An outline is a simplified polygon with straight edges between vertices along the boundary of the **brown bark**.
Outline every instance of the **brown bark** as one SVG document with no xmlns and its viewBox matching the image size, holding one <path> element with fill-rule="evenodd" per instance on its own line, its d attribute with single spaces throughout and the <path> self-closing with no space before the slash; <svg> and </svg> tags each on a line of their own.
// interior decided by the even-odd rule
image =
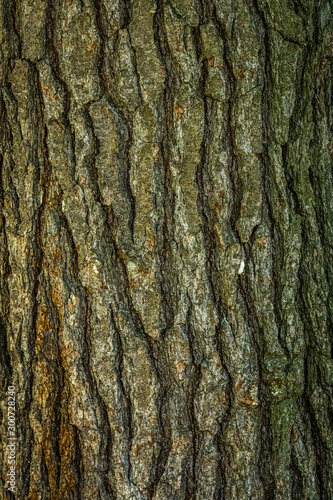
<svg viewBox="0 0 333 500">
<path fill-rule="evenodd" d="M 0 273 L 1 409 L 1 498 L 126 500 L 333 499 L 333 486 L 332 211 L 332 50 L 333 46 L 332 3 L 326 0 L 48 0 L 0 0 L 1 53 Z M 15 495 L 8 490 L 8 386 L 15 386 L 16 452 Z"/>
</svg>

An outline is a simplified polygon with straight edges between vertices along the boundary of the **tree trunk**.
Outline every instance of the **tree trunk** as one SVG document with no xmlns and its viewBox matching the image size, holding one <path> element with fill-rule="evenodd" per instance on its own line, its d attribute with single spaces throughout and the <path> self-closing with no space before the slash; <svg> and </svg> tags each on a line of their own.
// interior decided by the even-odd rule
<svg viewBox="0 0 333 500">
<path fill-rule="evenodd" d="M 172 500 L 333 499 L 333 307 L 332 72 L 333 26 L 330 0 L 1 0 L 1 181 L 0 185 L 1 345 L 1 499 Z M 15 440 L 9 441 L 8 405 L 15 392 Z M 10 443 L 15 443 L 15 488 L 8 490 Z"/>
</svg>

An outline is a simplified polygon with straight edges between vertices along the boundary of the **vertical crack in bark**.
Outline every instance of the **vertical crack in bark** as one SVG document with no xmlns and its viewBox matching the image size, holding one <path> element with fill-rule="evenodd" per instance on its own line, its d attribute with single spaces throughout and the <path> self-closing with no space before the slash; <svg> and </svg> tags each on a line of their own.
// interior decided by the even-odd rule
<svg viewBox="0 0 333 500">
<path fill-rule="evenodd" d="M 89 292 L 87 288 L 83 287 L 79 275 L 78 255 L 73 236 L 70 226 L 63 212 L 60 218 L 61 222 L 61 226 L 65 229 L 71 253 L 70 257 L 72 261 L 72 275 L 68 281 L 75 283 L 76 290 L 84 304 L 83 316 L 84 320 L 84 336 L 82 340 L 81 350 L 81 359 L 83 364 L 90 388 L 90 392 L 92 399 L 92 409 L 94 413 L 96 421 L 100 423 L 99 431 L 101 438 L 101 446 L 99 459 L 102 465 L 100 468 L 103 476 L 103 483 L 105 490 L 110 496 L 111 499 L 117 498 L 108 482 L 107 475 L 111 470 L 111 465 L 112 435 L 107 413 L 107 409 L 104 401 L 99 393 L 97 383 L 93 372 L 91 368 L 90 353 L 92 349 L 91 340 L 91 326 L 90 322 L 91 310 Z"/>
<path fill-rule="evenodd" d="M 1 270 L 0 283 L 1 302 L 0 311 L 1 311 L 0 318 L 0 361 L 3 373 L 1 376 L 1 388 L 4 393 L 9 384 L 10 385 L 12 379 L 13 369 L 11 363 L 11 358 L 8 349 L 7 335 L 10 329 L 7 325 L 10 307 L 10 301 L 8 285 L 7 279 L 11 272 L 11 269 L 9 259 L 9 251 L 6 230 L 6 222 L 4 214 L 3 161 L 3 156 L 1 153 L 0 158 L 0 211 L 1 215 L 0 236 L 3 241 L 0 242 L 3 244 L 2 255 L 2 259 L 0 263 L 0 272 Z M 1 110 L 0 121 L 3 117 L 2 112 L 4 109 L 4 104 L 1 98 L 0 104 L 1 106 Z"/>
<path fill-rule="evenodd" d="M 328 316 L 328 331 L 330 332 L 331 344 L 331 357 L 333 360 L 333 310 L 330 306 L 333 301 L 333 278 L 330 272 L 332 244 L 329 238 L 328 221 L 326 216 L 322 190 L 319 173 L 315 173 L 317 170 L 316 146 L 322 145 L 322 139 L 319 125 L 321 116 L 320 107 L 320 101 L 319 97 L 320 93 L 315 91 L 313 94 L 312 103 L 313 120 L 318 126 L 314 127 L 313 136 L 313 143 L 309 145 L 314 152 L 312 162 L 309 168 L 309 179 L 314 195 L 314 208 L 318 230 L 324 257 L 323 265 L 328 287 L 328 295 L 326 305 Z M 325 55 L 321 49 L 323 34 L 320 25 L 320 15 L 318 12 L 314 14 L 314 25 L 315 27 L 314 36 L 317 48 L 320 53 L 318 68 L 318 72 L 314 84 L 316 89 L 322 89 L 321 83 L 324 83 L 322 93 L 329 86 L 324 77 L 324 59 Z M 333 398 L 330 396 L 331 412 L 333 412 Z M 300 0 L 292 0 L 298 4 Z M 328 105 L 324 97 L 324 105 Z M 321 82 L 320 75 L 323 79 Z"/>
<path fill-rule="evenodd" d="M 264 15 L 261 11 L 256 0 L 253 1 L 254 11 L 258 20 L 259 29 L 262 31 L 257 34 L 260 39 L 260 54 L 263 70 L 262 113 L 263 135 L 263 153 L 261 156 L 261 161 L 263 196 L 265 211 L 269 221 L 272 249 L 272 268 L 274 288 L 274 294 L 273 305 L 275 318 L 278 330 L 278 340 L 288 359 L 289 357 L 289 351 L 285 341 L 281 334 L 283 327 L 282 319 L 280 313 L 281 296 L 279 285 L 279 274 L 282 268 L 284 258 L 281 240 L 282 236 L 280 231 L 275 223 L 272 211 L 269 193 L 270 189 L 269 181 L 270 177 L 269 168 L 269 157 L 268 152 L 271 139 L 270 114 L 270 83 L 272 79 L 270 61 L 270 51 L 269 30 Z M 267 499 L 274 498 L 276 487 L 275 480 L 273 475 L 272 452 L 272 447 L 273 443 L 270 417 L 271 409 L 271 403 L 268 392 L 265 387 L 265 384 L 261 377 L 260 385 L 261 421 L 262 432 L 261 435 L 261 446 L 259 464 L 259 472 Z"/>
<path fill-rule="evenodd" d="M 174 314 L 171 293 L 171 276 L 172 272 L 170 260 L 171 258 L 171 248 L 170 244 L 174 237 L 174 217 L 175 205 L 174 196 L 172 188 L 172 177 L 169 160 L 170 150 L 170 144 L 172 140 L 173 115 L 174 89 L 177 84 L 177 80 L 174 74 L 171 53 L 166 38 L 163 14 L 163 2 L 158 0 L 157 7 L 153 22 L 154 28 L 154 39 L 160 58 L 165 70 L 165 78 L 162 111 L 163 112 L 159 161 L 164 169 L 163 190 L 163 205 L 162 242 L 158 244 L 160 262 L 162 298 L 166 325 L 162 333 L 163 340 L 166 333 L 172 326 L 174 322 Z"/>
<path fill-rule="evenodd" d="M 193 372 L 191 376 L 191 383 L 188 398 L 188 404 L 192 436 L 192 468 L 191 472 L 187 478 L 187 486 L 189 495 L 189 499 L 195 497 L 198 488 L 196 471 L 200 442 L 200 434 L 196 416 L 195 413 L 195 403 L 196 393 L 201 381 L 201 365 L 197 358 L 198 358 L 194 335 L 192 329 L 192 310 L 193 306 L 189 294 L 187 294 L 189 305 L 187 311 L 186 317 L 187 335 L 191 357 L 191 360 Z"/>
<path fill-rule="evenodd" d="M 57 472 L 56 485 L 58 490 L 60 489 L 61 467 L 61 461 L 62 459 L 60 449 L 60 443 L 61 427 L 64 410 L 65 388 L 65 369 L 63 365 L 60 348 L 59 347 L 59 334 L 60 322 L 58 312 L 56 307 L 52 300 L 51 296 L 46 307 L 52 311 L 52 321 L 55 332 L 56 346 L 56 352 L 54 356 L 56 359 L 56 378 L 58 383 L 54 390 L 57 394 L 54 400 L 54 420 L 53 424 L 54 428 L 54 432 L 52 436 L 54 439 L 54 444 L 53 448 L 55 453 Z"/>
<path fill-rule="evenodd" d="M 217 330 L 217 336 L 218 351 L 222 366 L 227 375 L 228 382 L 226 388 L 226 394 L 225 398 L 227 403 L 227 408 L 223 417 L 219 423 L 219 432 L 216 437 L 217 447 L 220 456 L 219 459 L 219 464 L 217 472 L 219 479 L 215 493 L 217 499 L 227 500 L 225 491 L 227 480 L 227 469 L 228 471 L 227 457 L 225 447 L 225 435 L 227 427 L 231 417 L 231 411 L 234 403 L 233 382 L 232 377 L 224 360 L 223 353 L 223 348 L 221 344 L 221 338 L 223 331 L 220 321 Z"/>
<path fill-rule="evenodd" d="M 135 201 L 130 182 L 130 169 L 131 167 L 130 154 L 133 138 L 133 119 L 130 114 L 126 109 L 122 109 L 116 106 L 112 98 L 107 77 L 105 73 L 106 55 L 107 33 L 102 21 L 106 16 L 105 10 L 100 0 L 93 0 L 95 8 L 95 16 L 96 24 L 101 42 L 98 63 L 98 73 L 101 85 L 102 93 L 106 99 L 112 106 L 112 107 L 117 109 L 125 125 L 127 132 L 127 137 L 125 145 L 126 169 L 123 174 L 124 192 L 127 193 L 130 205 L 129 224 L 132 237 L 132 242 L 134 245 L 134 236 L 135 208 Z M 139 78 L 136 68 L 139 92 L 142 100 Z"/>
<path fill-rule="evenodd" d="M 129 195 L 130 208 L 131 207 L 129 219 L 129 225 L 132 237 L 132 242 L 134 245 L 134 224 L 136 215 L 135 206 L 135 199 L 131 188 L 130 181 L 130 169 L 131 167 L 130 152 L 133 140 L 133 123 L 131 122 L 129 114 L 125 111 L 121 114 L 126 126 L 128 135 L 126 143 L 125 152 L 125 156 L 127 160 L 127 169 L 125 173 L 124 179 L 125 181 L 126 191 Z"/>
<path fill-rule="evenodd" d="M 268 219 L 269 223 L 273 256 L 272 263 L 272 268 L 274 287 L 274 295 L 273 306 L 278 332 L 278 339 L 288 359 L 289 351 L 281 335 L 282 323 L 279 307 L 280 302 L 279 281 L 279 272 L 282 266 L 281 259 L 281 235 L 275 224 L 272 212 L 270 197 L 268 154 L 271 139 L 270 116 L 270 83 L 272 79 L 271 70 L 269 32 L 264 13 L 260 10 L 257 0 L 252 2 L 247 1 L 248 7 L 254 18 L 257 29 L 257 36 L 260 47 L 259 54 L 262 70 L 262 94 L 261 107 L 263 154 L 259 154 L 260 160 L 263 198 L 262 211 L 262 217 Z M 259 381 L 258 392 L 260 405 L 259 410 L 261 431 L 260 435 L 259 474 L 266 499 L 274 499 L 276 487 L 273 471 L 272 459 L 273 443 L 271 424 L 271 403 L 268 391 L 263 376 L 263 370 L 265 355 L 263 343 L 263 331 L 258 318 L 255 313 L 256 299 L 248 275 L 239 278 L 240 288 L 253 337 L 256 351 L 259 370 Z M 257 227 L 255 227 L 251 236 L 250 243 L 244 247 L 248 262 L 254 265 L 252 253 L 253 241 Z"/>
<path fill-rule="evenodd" d="M 48 473 L 48 469 L 46 463 L 44 450 L 42 448 L 41 455 L 41 461 L 40 466 L 42 474 L 43 481 L 41 486 L 43 498 L 50 498 L 51 494 L 50 481 L 49 483 Z"/>
<path fill-rule="evenodd" d="M 172 176 L 169 163 L 170 145 L 172 140 L 174 89 L 177 84 L 177 80 L 174 71 L 171 53 L 167 40 L 164 22 L 164 4 L 162 0 L 157 0 L 156 9 L 153 20 L 154 40 L 159 57 L 165 70 L 165 77 L 163 99 L 160 107 L 162 115 L 161 126 L 161 136 L 160 149 L 158 161 L 163 169 L 162 193 L 163 201 L 163 219 L 157 245 L 158 254 L 160 265 L 162 305 L 165 325 L 161 333 L 161 339 L 156 348 L 156 357 L 159 366 L 160 390 L 157 401 L 158 408 L 160 435 L 160 450 L 157 459 L 151 494 L 151 499 L 156 491 L 160 480 L 165 470 L 171 450 L 171 434 L 169 413 L 167 408 L 170 373 L 166 357 L 165 346 L 165 336 L 173 327 L 175 315 L 173 301 L 174 295 L 172 291 L 172 279 L 173 273 L 171 259 L 172 252 L 171 247 L 171 242 L 174 238 L 174 215 L 175 205 L 172 187 Z"/>
<path fill-rule="evenodd" d="M 103 477 L 103 484 L 106 492 L 109 496 L 111 500 L 116 499 L 116 494 L 113 489 L 108 480 L 108 474 L 111 470 L 112 463 L 111 458 L 113 440 L 106 405 L 98 390 L 98 386 L 93 372 L 91 368 L 90 356 L 91 348 L 91 334 L 92 336 L 90 319 L 91 313 L 91 308 L 88 290 L 84 289 L 85 311 L 85 334 L 82 355 L 83 364 L 85 367 L 91 389 L 91 392 L 95 400 L 93 404 L 100 412 L 100 416 L 96 416 L 96 420 L 101 422 L 100 432 L 101 438 L 100 458 Z"/>
<path fill-rule="evenodd" d="M 317 53 L 319 49 L 319 24 L 320 6 L 318 11 L 314 8 L 313 19 L 314 32 L 313 39 L 308 40 L 300 70 L 297 85 L 297 93 L 300 97 L 296 102 L 290 121 L 288 144 L 284 151 L 284 167 L 289 188 L 294 201 L 294 210 L 301 218 L 301 232 L 302 244 L 300 252 L 300 260 L 298 274 L 298 281 L 299 285 L 297 297 L 297 306 L 304 330 L 306 345 L 303 406 L 310 418 L 313 445 L 316 453 L 316 472 L 318 488 L 324 499 L 326 495 L 327 475 L 326 467 L 322 464 L 328 464 L 327 447 L 322 437 L 317 421 L 317 416 L 311 400 L 312 394 L 316 385 L 322 386 L 320 375 L 320 367 L 315 353 L 316 349 L 311 313 L 307 306 L 308 282 L 310 271 L 307 267 L 307 255 L 311 250 L 312 244 L 310 238 L 312 229 L 295 184 L 295 173 L 292 168 L 288 170 L 288 154 L 290 146 L 298 139 L 298 122 L 304 115 L 308 104 L 313 102 L 315 87 L 306 88 L 308 73 L 316 77 L 318 70 Z M 311 185 L 311 175 L 309 170 L 309 180 Z"/>
<path fill-rule="evenodd" d="M 239 288 L 243 301 L 246 318 L 252 337 L 257 359 L 258 373 L 259 378 L 258 383 L 259 411 L 260 425 L 261 429 L 260 436 L 260 454 L 258 458 L 258 466 L 259 474 L 266 500 L 273 500 L 275 495 L 275 484 L 272 472 L 271 460 L 272 448 L 272 440 L 270 428 L 270 408 L 268 396 L 263 378 L 263 372 L 264 350 L 262 341 L 263 337 L 263 330 L 255 311 L 255 298 L 248 275 L 245 270 L 245 274 L 239 276 Z M 244 245 L 247 263 L 252 261 L 252 244 Z"/>
<path fill-rule="evenodd" d="M 196 179 L 198 189 L 197 206 L 202 222 L 204 246 L 206 259 L 205 260 L 206 273 L 208 280 L 212 299 L 218 314 L 219 319 L 219 323 L 216 328 L 215 344 L 221 363 L 221 368 L 226 374 L 228 379 L 227 390 L 225 397 L 227 402 L 228 407 L 222 422 L 220 424 L 220 434 L 217 438 L 217 445 L 220 455 L 220 462 L 219 472 L 221 480 L 220 489 L 221 494 L 223 493 L 224 475 L 225 473 L 222 464 L 224 451 L 222 445 L 223 434 L 230 416 L 233 397 L 233 384 L 231 375 L 224 360 L 223 349 L 221 343 L 221 337 L 223 333 L 221 322 L 222 318 L 227 319 L 227 313 L 223 310 L 222 301 L 217 295 L 216 290 L 216 283 L 214 283 L 216 272 L 214 257 L 216 247 L 213 234 L 211 228 L 213 226 L 212 219 L 208 206 L 204 179 L 207 157 L 207 150 L 210 137 L 211 127 L 211 116 L 213 112 L 213 104 L 205 93 L 206 82 L 208 70 L 208 62 L 205 58 L 201 63 L 201 91 L 204 104 L 204 131 L 200 154 L 201 160 L 197 166 Z M 197 37 L 197 55 L 199 62 L 201 58 L 200 49 L 200 41 Z"/>
<path fill-rule="evenodd" d="M 233 116 L 232 117 L 234 103 L 236 92 L 236 78 L 234 74 L 231 58 L 228 39 L 223 26 L 219 20 L 216 11 L 216 4 L 212 11 L 212 18 L 218 32 L 223 42 L 223 54 L 226 71 L 226 76 L 228 84 L 227 128 L 229 152 L 228 171 L 233 193 L 233 204 L 231 210 L 230 225 L 236 238 L 240 241 L 240 238 L 237 229 L 236 224 L 240 214 L 242 194 L 241 186 L 239 181 L 237 159 L 234 148 L 235 139 L 234 139 Z"/>
<path fill-rule="evenodd" d="M 122 29 L 128 29 L 129 25 L 131 21 L 131 6 L 132 8 L 131 0 L 122 0 L 121 4 L 122 10 Z"/>
<path fill-rule="evenodd" d="M 43 229 L 43 218 L 47 200 L 48 198 L 49 182 L 51 174 L 51 165 L 48 159 L 48 151 L 46 141 L 46 129 L 43 114 L 43 107 L 40 89 L 39 78 L 36 66 L 29 64 L 29 82 L 28 86 L 29 100 L 31 104 L 30 110 L 32 122 L 36 123 L 37 127 L 33 130 L 35 143 L 30 145 L 31 147 L 29 153 L 30 161 L 35 168 L 34 183 L 33 189 L 35 197 L 34 199 L 38 199 L 39 188 L 42 192 L 42 202 L 36 210 L 36 216 L 33 222 L 33 238 L 32 242 L 33 254 L 31 261 L 31 265 L 33 272 L 33 284 L 31 292 L 32 307 L 31 320 L 31 331 L 23 334 L 29 335 L 30 357 L 30 365 L 27 369 L 26 382 L 27 383 L 25 403 L 24 409 L 29 415 L 33 401 L 34 365 L 36 358 L 35 348 L 37 331 L 38 297 L 38 293 L 40 285 L 40 278 L 43 268 L 44 253 L 42 233 Z M 29 423 L 29 429 L 25 442 L 27 457 L 23 465 L 24 469 L 24 474 L 26 478 L 25 493 L 27 495 L 30 484 L 30 464 L 33 441 L 33 429 Z M 44 171 L 42 176 L 39 160 L 39 151 L 43 151 Z"/>
<path fill-rule="evenodd" d="M 300 16 L 301 16 L 304 21 L 306 21 L 306 16 L 310 15 L 309 14 L 308 10 L 304 4 L 299 0 L 291 0 L 294 7 L 295 13 Z"/>
<path fill-rule="evenodd" d="M 76 498 L 79 500 L 82 498 L 82 487 L 84 475 L 85 471 L 84 472 L 84 467 L 82 454 L 81 435 L 80 429 L 73 425 L 72 424 L 72 428 L 74 432 L 74 448 L 75 458 L 74 460 L 77 473 L 77 481 L 75 486 L 76 494 Z"/>
<path fill-rule="evenodd" d="M 158 408 L 158 417 L 160 436 L 159 443 L 160 449 L 152 471 L 150 498 L 152 500 L 155 494 L 160 480 L 163 475 L 170 453 L 172 444 L 171 441 L 171 436 L 170 421 L 167 407 L 169 390 L 170 389 L 168 379 L 169 381 L 170 374 L 166 364 L 165 355 L 165 346 L 163 341 L 161 344 L 156 344 L 155 349 L 157 366 L 160 379 L 160 388 L 156 404 Z"/>
<path fill-rule="evenodd" d="M 4 213 L 5 199 L 3 165 L 4 160 L 2 152 L 5 151 L 7 142 L 11 143 L 11 139 L 7 125 L 6 109 L 2 94 L 1 93 L 0 98 L 1 153 L 0 156 L 0 215 L 0 234 L 2 250 L 0 265 L 0 292 L 1 296 L 0 315 L 0 366 L 2 367 L 1 384 L 1 389 L 4 392 L 12 380 L 13 371 L 11 363 L 11 358 L 9 353 L 7 337 L 10 330 L 10 325 L 7 325 L 10 309 L 10 301 L 8 283 L 8 277 L 11 272 L 11 268 L 9 258 L 9 253 L 8 240 L 6 230 L 6 221 Z"/>
<path fill-rule="evenodd" d="M 121 414 L 123 421 L 124 432 L 126 433 L 127 448 L 126 453 L 127 478 L 128 482 L 132 483 L 131 474 L 131 467 L 130 452 L 132 447 L 133 435 L 132 412 L 132 405 L 130 396 L 126 390 L 124 381 L 123 342 L 115 320 L 112 304 L 110 302 L 110 313 L 112 324 L 114 328 L 117 350 L 118 365 L 117 365 L 116 369 L 119 387 L 122 395 L 124 408 L 124 414 Z"/>
<path fill-rule="evenodd" d="M 52 76 L 54 77 L 55 81 L 59 83 L 64 94 L 63 111 L 61 119 L 69 138 L 70 151 L 67 151 L 68 155 L 71 159 L 71 163 L 69 163 L 69 167 L 73 181 L 75 178 L 76 157 L 75 154 L 75 134 L 71 126 L 69 118 L 71 107 L 71 93 L 65 80 L 61 74 L 59 58 L 58 52 L 55 46 L 54 37 L 54 33 L 56 28 L 55 23 L 54 4 L 53 0 L 46 0 L 46 54 L 52 70 Z"/>
<path fill-rule="evenodd" d="M 17 0 L 8 0 L 5 2 L 11 4 L 10 10 L 7 4 L 7 13 L 4 8 L 4 18 L 6 21 L 8 33 L 13 30 L 16 36 L 17 40 L 17 48 L 18 52 L 17 57 L 22 60 L 22 42 L 21 37 L 19 32 L 17 16 L 18 2 Z M 13 54 L 14 58 L 16 55 Z"/>
<path fill-rule="evenodd" d="M 297 465 L 297 459 L 296 459 L 294 446 L 292 446 L 291 451 L 291 463 L 290 468 L 292 472 L 291 498 L 294 500 L 301 500 L 306 498 L 303 488 L 303 481 L 302 474 L 300 470 Z M 291 440 L 292 443 L 292 437 Z"/>
<path fill-rule="evenodd" d="M 95 135 L 92 121 L 87 110 L 85 116 L 93 135 L 95 143 L 95 153 L 91 155 L 90 169 L 92 173 L 91 179 L 93 183 L 96 198 L 104 212 L 105 216 L 105 224 L 108 229 L 108 239 L 110 248 L 114 249 L 115 258 L 114 262 L 115 266 L 115 272 L 110 274 L 115 274 L 116 281 L 118 286 L 114 296 L 115 302 L 111 307 L 118 309 L 126 304 L 128 311 L 128 322 L 131 329 L 135 335 L 142 340 L 145 346 L 147 355 L 159 385 L 159 396 L 157 406 L 159 409 L 163 396 L 163 390 L 160 389 L 163 385 L 162 376 L 156 358 L 156 347 L 154 342 L 145 331 L 140 315 L 134 307 L 130 292 L 129 280 L 125 263 L 121 255 L 114 238 L 112 229 L 110 225 L 107 208 L 104 204 L 98 185 L 98 175 L 94 163 L 94 159 L 99 150 L 98 139 Z M 159 445 L 163 448 L 163 441 Z"/>
<path fill-rule="evenodd" d="M 273 80 L 271 65 L 269 30 L 264 14 L 260 9 L 258 5 L 257 0 L 253 0 L 254 11 L 256 15 L 261 33 L 259 33 L 261 50 L 260 51 L 260 57 L 262 62 L 263 74 L 262 112 L 263 134 L 263 152 L 260 156 L 262 173 L 262 180 L 264 205 L 263 207 L 264 211 L 263 216 L 268 217 L 270 228 L 272 247 L 272 266 L 274 289 L 274 298 L 273 303 L 274 309 L 274 313 L 278 329 L 278 341 L 288 359 L 290 355 L 285 338 L 286 332 L 281 313 L 282 308 L 281 303 L 281 290 L 279 277 L 283 269 L 285 259 L 283 247 L 283 235 L 280 228 L 274 219 L 270 196 L 271 187 L 270 183 L 271 179 L 269 153 L 269 149 L 272 143 L 274 135 L 270 121 L 270 113 L 271 83 Z M 282 145 L 282 155 L 284 150 Z"/>
<path fill-rule="evenodd" d="M 317 478 L 319 490 L 324 495 L 323 467 L 320 465 L 327 462 L 324 451 L 325 446 L 320 437 L 320 430 L 316 423 L 316 418 L 310 402 L 310 394 L 307 388 L 313 384 L 312 376 L 318 379 L 319 371 L 313 353 L 314 345 L 312 340 L 311 323 L 311 318 L 303 294 L 307 292 L 306 277 L 308 273 L 306 262 L 308 250 L 311 244 L 308 235 L 311 230 L 295 185 L 295 173 L 289 166 L 289 149 L 298 139 L 298 122 L 305 114 L 311 89 L 309 90 L 305 81 L 311 71 L 310 66 L 316 59 L 316 53 L 318 41 L 314 44 L 312 39 L 308 39 L 304 54 L 299 66 L 296 88 L 296 103 L 290 121 L 288 142 L 282 146 L 283 169 L 287 180 L 289 211 L 291 221 L 294 213 L 301 217 L 301 236 L 302 240 L 298 278 L 299 287 L 297 295 L 297 306 L 303 326 L 306 339 L 305 369 L 304 392 L 304 408 L 310 418 L 313 443 L 316 449 L 317 465 Z M 292 359 L 285 338 L 288 326 L 283 319 L 280 281 L 279 276 L 283 270 L 285 258 L 283 250 L 283 236 L 271 213 L 269 187 L 266 180 L 265 197 L 271 224 L 271 232 L 274 252 L 273 267 L 273 274 L 275 290 L 275 312 L 279 329 L 279 340 L 289 360 L 287 371 L 291 365 Z M 269 124 L 269 105 L 270 101 L 269 86 L 272 80 L 269 64 L 269 29 L 266 23 L 264 15 L 260 10 L 255 0 L 254 5 L 263 26 L 266 38 L 265 49 L 266 55 L 265 87 L 269 90 L 264 93 L 263 114 L 265 118 L 264 135 L 264 151 L 263 162 L 265 179 L 269 179 L 269 172 L 266 161 L 270 144 L 274 139 L 274 133 Z M 295 473 L 295 463 L 292 458 L 291 473 L 295 480 L 303 484 L 304 478 Z M 294 481 L 292 498 L 299 498 L 296 493 Z M 290 42 L 295 42 L 284 36 L 279 32 L 284 39 Z M 292 445 L 292 456 L 295 451 Z M 311 169 L 309 177 L 311 183 Z M 318 38 L 315 32 L 314 38 Z M 318 121 L 314 118 L 314 124 Z"/>
</svg>

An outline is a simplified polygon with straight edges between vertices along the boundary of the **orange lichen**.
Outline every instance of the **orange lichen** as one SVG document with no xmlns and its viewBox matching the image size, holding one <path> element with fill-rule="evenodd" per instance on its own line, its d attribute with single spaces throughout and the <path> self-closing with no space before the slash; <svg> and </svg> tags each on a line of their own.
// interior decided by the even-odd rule
<svg viewBox="0 0 333 500">
<path fill-rule="evenodd" d="M 135 286 L 136 282 L 132 277 L 129 281 L 129 287 L 132 288 Z"/>
<path fill-rule="evenodd" d="M 264 237 L 262 237 L 257 240 L 257 241 L 259 245 L 263 246 L 267 243 L 267 239 Z"/>
<path fill-rule="evenodd" d="M 243 380 L 241 380 L 236 384 L 235 389 L 237 392 L 240 391 L 240 390 L 242 387 L 245 381 Z"/>
<path fill-rule="evenodd" d="M 146 246 L 149 252 L 151 252 L 155 245 L 154 240 L 149 239 L 149 240 L 146 241 Z"/>
<path fill-rule="evenodd" d="M 61 251 L 59 247 L 56 247 L 55 251 L 54 249 L 54 258 L 58 260 L 62 259 L 61 258 Z"/>
<path fill-rule="evenodd" d="M 246 398 L 240 403 L 244 406 L 251 406 L 255 405 L 256 407 L 257 403 L 254 400 L 249 398 Z"/>
<path fill-rule="evenodd" d="M 179 360 L 181 361 L 176 362 L 175 365 L 178 376 L 179 375 L 183 373 L 185 365 L 183 361 Z"/>
<path fill-rule="evenodd" d="M 60 101 L 60 97 L 58 93 L 53 92 L 52 88 L 48 85 L 41 83 L 41 85 L 42 91 L 45 97 L 52 101 L 56 100 Z"/>
<path fill-rule="evenodd" d="M 39 334 L 43 332 L 51 329 L 51 324 L 49 320 L 49 317 L 47 309 L 44 305 L 40 311 L 40 312 L 37 324 L 37 334 Z"/>
<path fill-rule="evenodd" d="M 91 45 L 90 43 L 87 47 L 87 50 L 91 52 L 94 52 L 97 46 L 97 40 L 95 40 Z"/>
<path fill-rule="evenodd" d="M 182 117 L 184 113 L 184 107 L 183 109 L 180 105 L 176 104 L 175 109 L 175 110 L 177 114 L 176 122 L 177 121 L 179 121 Z"/>
<path fill-rule="evenodd" d="M 143 445 L 138 443 L 134 446 L 134 452 L 136 457 L 137 457 Z"/>
</svg>

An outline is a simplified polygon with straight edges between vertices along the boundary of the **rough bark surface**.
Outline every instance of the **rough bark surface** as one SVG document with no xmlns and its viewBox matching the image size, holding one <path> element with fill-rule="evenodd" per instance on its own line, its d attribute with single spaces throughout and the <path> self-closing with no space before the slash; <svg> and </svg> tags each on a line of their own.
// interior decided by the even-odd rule
<svg viewBox="0 0 333 500">
<path fill-rule="evenodd" d="M 333 308 L 332 293 L 333 241 L 332 138 L 333 114 L 333 42 L 332 1 L 322 0 L 0 0 L 1 65 L 0 264 L 1 416 L 1 499 L 172 500 L 333 499 L 333 359 Z M 17 387 L 17 495 L 7 491 L 6 391 L 9 385 Z"/>
</svg>

